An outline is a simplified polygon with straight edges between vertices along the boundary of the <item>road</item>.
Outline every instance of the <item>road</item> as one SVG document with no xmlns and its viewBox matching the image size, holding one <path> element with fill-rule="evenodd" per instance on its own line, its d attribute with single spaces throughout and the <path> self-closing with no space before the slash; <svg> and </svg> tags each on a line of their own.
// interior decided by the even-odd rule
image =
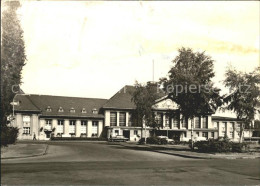
<svg viewBox="0 0 260 186">
<path fill-rule="evenodd" d="M 59 184 L 63 185 L 74 184 L 101 184 L 120 185 L 125 184 L 130 185 L 142 185 L 146 184 L 161 185 L 199 184 L 214 185 L 218 184 L 225 185 L 253 185 L 260 184 L 260 178 L 259 159 L 243 159 L 231 160 L 223 159 L 207 160 L 186 158 L 154 152 L 128 149 L 116 143 L 98 142 L 49 142 L 48 154 L 43 156 L 27 158 L 2 160 L 1 167 L 1 184 L 49 184 Z"/>
</svg>

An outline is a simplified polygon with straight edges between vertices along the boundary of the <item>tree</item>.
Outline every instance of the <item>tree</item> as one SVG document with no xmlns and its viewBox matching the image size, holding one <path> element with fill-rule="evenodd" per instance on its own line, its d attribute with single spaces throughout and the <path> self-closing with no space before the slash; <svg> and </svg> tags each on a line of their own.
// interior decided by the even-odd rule
<svg viewBox="0 0 260 186">
<path fill-rule="evenodd" d="M 213 84 L 211 80 L 214 76 L 213 65 L 213 60 L 203 52 L 195 52 L 190 48 L 182 48 L 178 50 L 179 54 L 173 61 L 173 66 L 169 72 L 168 78 L 161 79 L 161 83 L 164 85 L 164 89 L 168 95 L 174 102 L 178 104 L 181 113 L 183 118 L 192 120 L 196 116 L 207 114 L 217 109 L 221 104 L 221 98 L 219 94 L 220 89 L 216 88 Z M 192 138 L 193 136 L 193 130 L 192 132 Z"/>
<path fill-rule="evenodd" d="M 138 126 L 142 126 L 143 128 L 143 122 L 145 122 L 145 125 L 148 126 L 152 127 L 155 129 L 156 126 L 155 117 L 153 110 L 153 105 L 155 104 L 155 100 L 157 100 L 160 96 L 157 91 L 157 83 L 153 83 L 149 82 L 147 84 L 143 85 L 137 82 L 135 84 L 135 90 L 132 94 L 132 101 L 136 104 L 136 108 L 133 112 L 133 123 Z"/>
<path fill-rule="evenodd" d="M 245 73 L 239 72 L 234 69 L 229 68 L 226 72 L 225 75 L 226 77 L 224 83 L 225 87 L 229 87 L 231 92 L 230 94 L 225 96 L 224 101 L 227 105 L 227 107 L 226 108 L 235 112 L 237 116 L 237 118 L 244 121 L 247 128 L 251 128 L 248 126 L 252 126 L 252 123 L 254 119 L 256 113 L 259 112 L 260 98 L 260 88 L 259 90 L 260 82 L 260 67 L 259 67 L 254 70 L 254 71 L 249 73 Z M 242 141 L 243 134 L 245 125 L 241 125 L 240 142 Z"/>
<path fill-rule="evenodd" d="M 11 114 L 12 108 L 10 104 L 15 94 L 12 88 L 17 88 L 21 83 L 21 72 L 26 60 L 25 49 L 23 37 L 23 31 L 20 25 L 20 21 L 17 16 L 16 12 L 20 5 L 19 1 L 6 1 L 4 5 L 5 10 L 2 13 L 2 31 L 1 36 L 2 34 L 1 41 L 1 86 L 1 126 L 5 126 L 7 122 L 7 116 Z"/>
</svg>

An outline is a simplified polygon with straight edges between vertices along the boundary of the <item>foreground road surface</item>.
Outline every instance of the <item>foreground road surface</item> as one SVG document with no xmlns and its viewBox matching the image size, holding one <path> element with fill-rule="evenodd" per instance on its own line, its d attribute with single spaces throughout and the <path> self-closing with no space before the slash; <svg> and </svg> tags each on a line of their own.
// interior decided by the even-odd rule
<svg viewBox="0 0 260 186">
<path fill-rule="evenodd" d="M 183 158 L 154 152 L 133 150 L 127 149 L 117 144 L 90 142 L 86 143 L 76 142 L 49 142 L 48 155 L 30 158 L 13 159 L 3 160 L 1 166 L 1 172 L 2 184 L 61 184 L 63 185 L 74 184 L 137 184 L 141 185 L 146 184 L 169 184 L 173 185 L 188 184 L 204 184 L 211 185 L 222 184 L 242 185 L 246 184 L 253 185 L 260 184 L 260 178 L 259 159 L 215 160 L 203 160 Z"/>
</svg>

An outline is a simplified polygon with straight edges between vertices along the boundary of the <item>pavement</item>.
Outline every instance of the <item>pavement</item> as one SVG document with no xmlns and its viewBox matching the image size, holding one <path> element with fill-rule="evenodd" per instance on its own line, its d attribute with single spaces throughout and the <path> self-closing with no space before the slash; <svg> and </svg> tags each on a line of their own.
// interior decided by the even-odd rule
<svg viewBox="0 0 260 186">
<path fill-rule="evenodd" d="M 200 153 L 195 151 L 191 151 L 187 145 L 152 145 L 148 144 L 144 145 L 137 145 L 139 144 L 129 142 L 125 143 L 120 143 L 116 142 L 112 143 L 107 143 L 113 145 L 113 144 L 118 145 L 118 144 L 129 149 L 147 151 L 151 151 L 159 153 L 171 155 L 185 158 L 206 159 L 253 159 L 260 158 L 260 152 L 238 153 Z M 48 148 L 48 143 L 54 144 L 57 143 L 71 143 L 76 142 L 74 141 L 65 141 L 59 142 L 53 141 L 49 142 L 43 141 L 20 141 L 14 145 L 10 145 L 1 149 L 1 159 L 7 159 L 22 158 L 38 156 L 46 155 Z M 102 141 L 76 141 L 77 143 L 106 143 L 108 142 Z"/>
<path fill-rule="evenodd" d="M 133 145 L 126 143 L 114 143 L 102 142 L 88 143 L 76 142 L 55 142 L 47 141 L 48 149 L 46 154 L 42 156 L 38 156 L 22 158 L 4 159 L 1 160 L 1 184 L 16 185 L 213 185 L 260 185 L 260 178 L 259 159 L 200 159 L 190 158 L 155 152 L 150 150 L 130 148 L 122 145 Z M 36 145 L 45 144 L 47 142 L 29 142 Z M 183 149 L 178 145 L 179 150 Z"/>
<path fill-rule="evenodd" d="M 2 147 L 1 150 L 1 159 L 10 159 L 21 158 L 25 158 L 39 156 L 45 155 L 47 153 L 48 145 L 47 143 L 15 143 L 17 144 L 9 145 L 7 146 L 9 147 Z"/>
<path fill-rule="evenodd" d="M 253 159 L 260 158 L 260 153 L 258 152 L 238 153 L 202 153 L 194 151 L 190 151 L 192 150 L 186 145 L 148 145 L 150 144 L 143 145 L 139 145 L 135 143 L 121 143 L 121 145 L 128 148 L 151 151 L 166 154 L 171 155 L 188 158 L 203 159 Z"/>
</svg>

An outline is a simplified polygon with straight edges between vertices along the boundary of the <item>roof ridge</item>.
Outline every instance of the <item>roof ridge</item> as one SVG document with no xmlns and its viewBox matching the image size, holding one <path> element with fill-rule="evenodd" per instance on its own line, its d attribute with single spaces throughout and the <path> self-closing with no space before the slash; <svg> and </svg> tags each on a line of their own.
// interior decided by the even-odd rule
<svg viewBox="0 0 260 186">
<path fill-rule="evenodd" d="M 103 100 L 107 100 L 109 99 L 103 98 L 95 98 L 83 97 L 69 96 L 65 96 L 53 95 L 49 95 L 35 94 L 28 94 L 31 96 L 41 96 L 56 97 L 70 98 L 74 98 L 89 99 L 96 99 Z"/>
</svg>

